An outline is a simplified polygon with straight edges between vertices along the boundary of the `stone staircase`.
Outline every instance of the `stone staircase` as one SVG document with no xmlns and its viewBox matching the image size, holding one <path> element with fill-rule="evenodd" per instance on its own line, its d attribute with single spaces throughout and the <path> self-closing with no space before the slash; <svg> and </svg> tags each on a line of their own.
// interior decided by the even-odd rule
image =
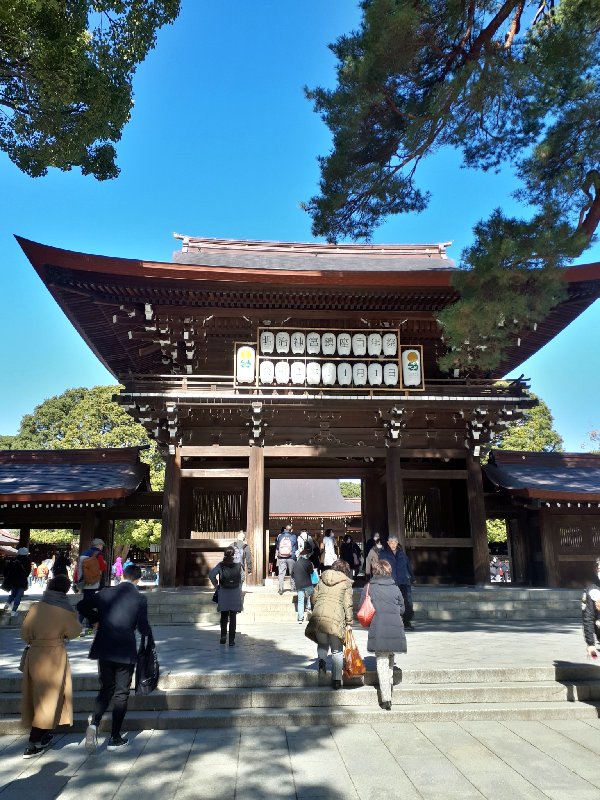
<svg viewBox="0 0 600 800">
<path fill-rule="evenodd" d="M 148 696 L 132 696 L 126 721 L 127 730 L 308 725 L 343 725 L 355 722 L 407 722 L 445 720 L 562 719 L 594 719 L 600 715 L 600 670 L 593 665 L 563 663 L 557 666 L 421 670 L 396 670 L 392 712 L 383 712 L 378 705 L 376 673 L 368 672 L 364 681 L 333 692 L 327 679 L 320 678 L 315 670 L 273 673 L 173 673 L 162 675 L 158 691 Z M 14 734 L 23 731 L 19 720 L 20 676 L 0 678 L 0 734 Z M 84 731 L 97 689 L 96 677 L 74 677 L 74 730 Z M 103 721 L 104 730 L 109 723 L 109 718 Z"/>
<path fill-rule="evenodd" d="M 413 587 L 413 596 L 416 620 L 460 621 L 471 620 L 523 620 L 580 619 L 580 590 L 534 588 L 520 588 L 497 584 L 480 588 L 466 587 Z M 216 606 L 212 601 L 212 590 L 177 589 L 161 589 L 147 592 L 150 621 L 155 625 L 214 624 L 219 621 Z M 245 595 L 244 606 L 244 623 L 266 623 L 289 622 L 294 619 L 296 596 L 289 590 L 280 596 L 274 586 L 249 588 Z M 19 626 L 32 601 L 25 599 L 22 603 L 17 617 L 11 619 L 6 612 L 0 614 L 0 625 Z M 360 602 L 360 590 L 355 589 L 355 610 Z M 78 595 L 69 595 L 73 605 L 78 601 Z"/>
</svg>

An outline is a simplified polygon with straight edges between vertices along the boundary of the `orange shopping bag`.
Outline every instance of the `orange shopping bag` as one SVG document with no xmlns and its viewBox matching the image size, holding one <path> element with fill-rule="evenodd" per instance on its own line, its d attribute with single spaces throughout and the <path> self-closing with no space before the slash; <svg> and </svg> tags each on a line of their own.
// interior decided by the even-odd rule
<svg viewBox="0 0 600 800">
<path fill-rule="evenodd" d="M 344 680 L 363 676 L 366 672 L 366 668 L 357 646 L 351 629 L 347 628 L 344 647 L 344 655 L 343 676 Z"/>
</svg>

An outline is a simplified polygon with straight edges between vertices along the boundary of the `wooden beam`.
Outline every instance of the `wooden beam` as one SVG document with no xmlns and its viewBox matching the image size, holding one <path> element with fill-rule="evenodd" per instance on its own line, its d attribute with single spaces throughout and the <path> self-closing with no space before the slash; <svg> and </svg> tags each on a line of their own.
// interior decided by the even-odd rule
<svg viewBox="0 0 600 800">
<path fill-rule="evenodd" d="M 264 579 L 265 546 L 264 525 L 264 451 L 262 447 L 250 446 L 247 503 L 247 540 L 253 556 L 253 575 L 250 583 L 256 585 L 261 585 Z"/>
<path fill-rule="evenodd" d="M 411 538 L 406 538 L 406 546 L 410 548 L 434 548 L 438 549 L 447 548 L 469 548 L 473 547 L 473 542 L 471 538 L 453 537 L 415 537 Z"/>
<path fill-rule="evenodd" d="M 387 513 L 388 523 L 388 535 L 395 534 L 399 537 L 400 543 L 405 547 L 404 506 L 403 475 L 400 465 L 400 453 L 398 448 L 392 447 L 388 447 L 386 456 Z"/>
<path fill-rule="evenodd" d="M 304 479 L 308 478 L 321 479 L 354 478 L 365 478 L 373 474 L 373 469 L 358 467 L 344 467 L 341 463 L 339 467 L 311 467 L 299 465 L 293 465 L 289 467 L 265 467 L 265 475 L 269 478 L 287 479 L 296 478 Z"/>
<path fill-rule="evenodd" d="M 479 459 L 474 457 L 471 453 L 467 452 L 466 462 L 467 468 L 467 488 L 471 534 L 473 549 L 474 580 L 477 585 L 487 585 L 489 581 L 489 549 L 487 536 L 486 517 L 483 488 L 481 465 Z"/>
<path fill-rule="evenodd" d="M 180 448 L 182 458 L 197 457 L 231 458 L 248 457 L 248 446 L 222 446 L 218 445 L 200 446 L 185 445 Z"/>
<path fill-rule="evenodd" d="M 177 549 L 177 542 L 179 538 L 179 528 L 181 493 L 181 448 L 175 447 L 175 453 L 167 455 L 165 474 L 164 494 L 165 498 L 163 509 L 160 560 L 160 585 L 164 587 L 173 587 L 176 583 Z"/>
<path fill-rule="evenodd" d="M 223 468 L 205 469 L 185 468 L 181 470 L 181 478 L 247 478 L 249 471 L 247 468 L 233 468 L 229 469 Z"/>
<path fill-rule="evenodd" d="M 461 469 L 450 469 L 446 470 L 440 469 L 439 470 L 433 469 L 429 470 L 425 469 L 412 469 L 403 467 L 403 480 L 418 479 L 442 480 L 446 479 L 451 480 L 465 480 L 467 477 L 467 470 Z"/>
<path fill-rule="evenodd" d="M 376 457 L 383 458 L 385 454 L 385 448 L 367 447 L 333 447 L 317 445 L 313 446 L 307 445 L 283 445 L 279 446 L 264 446 L 264 457 L 309 458 L 321 457 L 340 458 L 350 458 L 363 459 L 369 457 Z"/>
</svg>

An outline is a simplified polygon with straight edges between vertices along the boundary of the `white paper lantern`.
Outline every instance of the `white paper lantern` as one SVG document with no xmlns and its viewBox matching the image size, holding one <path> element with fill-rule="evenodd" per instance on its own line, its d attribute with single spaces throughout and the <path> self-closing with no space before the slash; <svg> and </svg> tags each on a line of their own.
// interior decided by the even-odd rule
<svg viewBox="0 0 600 800">
<path fill-rule="evenodd" d="M 272 354 L 274 350 L 275 338 L 273 332 L 269 331 L 263 331 L 260 335 L 260 349 L 262 354 Z"/>
<path fill-rule="evenodd" d="M 306 349 L 308 354 L 312 355 L 316 355 L 320 353 L 321 343 L 321 337 L 319 333 L 315 332 L 309 332 L 306 338 Z"/>
<path fill-rule="evenodd" d="M 279 331 L 276 335 L 276 350 L 278 354 L 285 354 L 289 352 L 290 344 L 290 334 L 284 331 Z"/>
<path fill-rule="evenodd" d="M 382 350 L 382 336 L 378 333 L 372 333 L 368 335 L 368 355 L 375 357 L 380 355 Z"/>
<path fill-rule="evenodd" d="M 337 337 L 337 351 L 339 356 L 347 356 L 351 355 L 352 338 L 350 334 L 344 333 L 340 333 Z"/>
<path fill-rule="evenodd" d="M 243 383 L 253 383 L 255 378 L 255 363 L 256 355 L 255 348 L 245 345 L 238 348 L 236 356 L 236 374 L 238 382 Z"/>
<path fill-rule="evenodd" d="M 367 380 L 368 372 L 366 364 L 362 363 L 355 363 L 352 368 L 352 376 L 353 382 L 355 386 L 362 386 L 366 385 Z"/>
<path fill-rule="evenodd" d="M 294 332 L 291 337 L 291 349 L 292 353 L 297 355 L 305 353 L 306 335 L 302 332 Z"/>
<path fill-rule="evenodd" d="M 317 362 L 308 362 L 306 369 L 306 380 L 309 385 L 314 386 L 321 384 L 321 365 Z"/>
<path fill-rule="evenodd" d="M 384 382 L 386 386 L 396 386 L 398 383 L 399 372 L 398 371 L 398 366 L 394 363 L 388 363 L 384 365 L 383 374 L 384 378 Z"/>
<path fill-rule="evenodd" d="M 369 385 L 374 386 L 381 386 L 383 379 L 383 369 L 381 364 L 375 363 L 371 363 L 368 367 L 368 377 Z"/>
<path fill-rule="evenodd" d="M 334 333 L 323 333 L 321 340 L 321 347 L 323 355 L 334 355 L 336 348 L 336 337 Z"/>
<path fill-rule="evenodd" d="M 367 349 L 367 336 L 363 333 L 355 333 L 352 338 L 352 351 L 355 356 L 362 356 L 366 355 Z"/>
<path fill-rule="evenodd" d="M 349 386 L 352 381 L 352 366 L 345 362 L 343 362 L 337 365 L 337 375 L 338 383 L 342 386 Z"/>
<path fill-rule="evenodd" d="M 306 366 L 304 362 L 296 361 L 292 363 L 290 369 L 291 380 L 293 385 L 302 385 L 305 383 L 306 375 Z"/>
<path fill-rule="evenodd" d="M 421 360 L 420 351 L 416 349 L 405 349 L 402 353 L 402 374 L 403 384 L 405 387 L 416 386 L 420 386 L 422 382 Z"/>
<path fill-rule="evenodd" d="M 388 357 L 394 357 L 397 353 L 397 337 L 395 333 L 388 332 L 383 335 L 382 344 L 383 350 L 383 354 Z"/>
<path fill-rule="evenodd" d="M 267 360 L 263 360 L 260 362 L 259 373 L 259 377 L 262 384 L 268 385 L 273 383 L 274 379 L 274 365 L 272 361 Z"/>
<path fill-rule="evenodd" d="M 323 385 L 330 386 L 334 385 L 336 381 L 337 373 L 335 363 L 327 362 L 322 365 L 321 374 L 321 380 Z"/>
<path fill-rule="evenodd" d="M 275 377 L 276 383 L 280 385 L 284 385 L 289 383 L 290 375 L 290 369 L 289 362 L 285 361 L 280 361 L 275 363 Z"/>
</svg>

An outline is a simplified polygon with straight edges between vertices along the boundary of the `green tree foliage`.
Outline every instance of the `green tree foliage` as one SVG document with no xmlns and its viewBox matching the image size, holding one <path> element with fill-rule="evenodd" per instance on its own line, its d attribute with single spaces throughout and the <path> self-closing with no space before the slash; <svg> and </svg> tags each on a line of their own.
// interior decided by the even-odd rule
<svg viewBox="0 0 600 800">
<path fill-rule="evenodd" d="M 455 283 L 463 298 L 439 317 L 449 351 L 440 366 L 493 371 L 523 329 L 538 324 L 564 294 L 558 269 L 590 246 L 600 219 L 600 3 L 596 0 L 431 0 L 362 0 L 363 19 L 359 30 L 339 38 L 331 47 L 338 60 L 336 88 L 307 90 L 307 95 L 333 134 L 333 152 L 321 159 L 320 193 L 304 205 L 313 218 L 313 233 L 329 240 L 370 238 L 376 226 L 388 215 L 423 211 L 430 197 L 415 182 L 421 160 L 446 146 L 460 151 L 466 167 L 488 171 L 511 162 L 521 183 L 516 197 L 531 208 L 530 219 L 508 219 L 500 209 L 476 226 L 474 244 L 465 250 Z"/>
<path fill-rule="evenodd" d="M 548 405 L 531 393 L 531 398 L 538 401 L 536 405 L 526 410 L 522 418 L 493 439 L 492 447 L 496 449 L 538 452 L 561 452 L 564 447 L 562 438 L 554 429 L 554 420 Z"/>
<path fill-rule="evenodd" d="M 590 452 L 600 454 L 600 429 L 598 430 L 594 430 L 590 431 L 588 435 L 589 440 L 588 447 L 590 442 L 593 448 Z"/>
<path fill-rule="evenodd" d="M 507 541 L 507 529 L 505 520 L 495 519 L 489 519 L 486 521 L 487 531 L 488 543 L 501 543 Z"/>
<path fill-rule="evenodd" d="M 0 450 L 7 450 L 12 448 L 15 437 L 12 435 L 0 435 Z"/>
<path fill-rule="evenodd" d="M 65 170 L 78 166 L 84 175 L 91 174 L 100 180 L 116 177 L 119 172 L 114 144 L 119 141 L 133 105 L 132 80 L 137 67 L 155 45 L 158 28 L 175 20 L 179 12 L 180 0 L 31 0 L 3 0 L 0 4 L 0 146 L 19 169 L 33 177 L 44 176 L 50 166 Z"/>
<path fill-rule="evenodd" d="M 339 483 L 341 495 L 345 498 L 361 498 L 361 486 L 360 482 L 348 481 L 340 481 Z"/>
<path fill-rule="evenodd" d="M 30 535 L 30 542 L 33 544 L 49 544 L 68 547 L 75 543 L 75 536 L 72 530 L 66 529 L 47 530 L 43 529 L 32 529 Z"/>
<path fill-rule="evenodd" d="M 69 389 L 62 394 L 48 399 L 35 408 L 33 413 L 23 417 L 19 430 L 13 441 L 13 447 L 17 449 L 51 449 L 125 447 L 143 446 L 147 448 L 141 452 L 141 458 L 150 465 L 151 484 L 153 491 L 162 491 L 164 484 L 164 461 L 154 441 L 150 439 L 143 426 L 133 420 L 120 405 L 111 398 L 120 392 L 120 386 L 99 386 L 91 389 L 83 388 Z M 128 543 L 144 548 L 160 539 L 160 522 L 143 520 L 117 522 L 115 529 L 116 540 L 120 544 Z"/>
</svg>

